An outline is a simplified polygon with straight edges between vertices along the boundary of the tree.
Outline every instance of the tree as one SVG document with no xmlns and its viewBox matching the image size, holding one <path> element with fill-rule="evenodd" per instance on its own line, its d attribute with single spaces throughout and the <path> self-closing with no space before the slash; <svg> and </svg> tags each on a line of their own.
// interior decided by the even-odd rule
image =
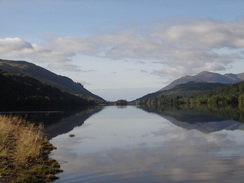
<svg viewBox="0 0 244 183">
<path fill-rule="evenodd" d="M 116 101 L 116 105 L 127 105 L 129 103 L 125 100 L 121 99 Z"/>
</svg>

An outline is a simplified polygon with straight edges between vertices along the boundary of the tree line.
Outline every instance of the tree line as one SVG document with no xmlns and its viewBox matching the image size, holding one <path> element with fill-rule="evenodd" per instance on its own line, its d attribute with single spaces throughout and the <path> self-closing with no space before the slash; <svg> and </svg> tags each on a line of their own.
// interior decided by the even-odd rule
<svg viewBox="0 0 244 183">
<path fill-rule="evenodd" d="M 137 106 L 138 105 L 142 105 L 150 107 L 157 106 L 167 106 L 188 105 L 207 105 L 210 107 L 215 107 L 226 106 L 230 105 L 234 107 L 238 107 L 242 109 L 244 109 L 244 82 L 240 82 L 238 83 L 229 85 L 222 87 L 215 88 L 215 89 L 202 92 L 200 91 L 192 93 L 189 90 L 189 92 L 174 94 L 169 94 L 167 95 L 163 94 L 163 93 L 153 97 L 140 100 L 136 101 Z M 187 93 L 191 93 L 190 95 Z"/>
</svg>

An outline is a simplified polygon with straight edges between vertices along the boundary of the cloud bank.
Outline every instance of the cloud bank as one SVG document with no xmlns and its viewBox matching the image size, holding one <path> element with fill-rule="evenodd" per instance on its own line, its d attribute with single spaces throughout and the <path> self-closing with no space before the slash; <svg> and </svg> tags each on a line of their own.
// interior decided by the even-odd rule
<svg viewBox="0 0 244 183">
<path fill-rule="evenodd" d="M 227 22 L 208 19 L 193 19 L 189 20 L 177 20 L 170 22 L 164 22 L 146 30 L 135 29 L 131 30 L 121 30 L 106 34 L 96 35 L 88 37 L 57 37 L 46 40 L 46 44 L 35 44 L 19 38 L 6 38 L 0 39 L 0 53 L 3 58 L 31 59 L 36 61 L 49 63 L 52 68 L 63 69 L 77 70 L 76 66 L 72 64 L 72 60 L 75 56 L 80 54 L 106 58 L 113 60 L 122 60 L 139 62 L 143 62 L 147 64 L 161 63 L 161 68 L 150 72 L 161 76 L 169 75 L 178 76 L 186 74 L 191 74 L 205 70 L 219 71 L 231 68 L 232 64 L 243 59 L 244 47 L 244 22 Z"/>
</svg>

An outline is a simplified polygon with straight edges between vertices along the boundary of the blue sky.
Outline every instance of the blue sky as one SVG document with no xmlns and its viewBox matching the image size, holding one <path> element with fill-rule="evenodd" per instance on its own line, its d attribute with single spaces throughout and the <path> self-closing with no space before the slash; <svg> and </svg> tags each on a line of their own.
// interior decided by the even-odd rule
<svg viewBox="0 0 244 183">
<path fill-rule="evenodd" d="M 205 70 L 221 73 L 242 73 L 244 66 L 243 58 L 244 48 L 244 0 L 238 0 L 109 0 L 0 0 L 0 57 L 6 59 L 25 60 L 37 64 L 58 74 L 67 76 L 78 82 L 82 83 L 86 88 L 108 100 L 116 100 L 121 98 L 131 100 L 160 89 L 175 79 L 185 75 L 193 75 Z"/>
</svg>

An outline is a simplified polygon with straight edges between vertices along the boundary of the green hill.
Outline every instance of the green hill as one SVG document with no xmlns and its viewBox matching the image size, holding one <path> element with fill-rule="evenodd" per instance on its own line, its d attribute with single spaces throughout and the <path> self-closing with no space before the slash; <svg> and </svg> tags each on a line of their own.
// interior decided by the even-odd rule
<svg viewBox="0 0 244 183">
<path fill-rule="evenodd" d="M 181 84 L 176 86 L 172 89 L 163 91 L 159 91 L 145 96 L 136 100 L 135 102 L 140 105 L 155 106 L 169 105 L 190 104 L 207 104 L 213 106 L 223 106 L 228 105 L 237 106 L 241 107 L 244 106 L 244 81 L 237 83 L 228 85 L 219 83 L 200 83 L 190 82 L 185 84 Z"/>
<path fill-rule="evenodd" d="M 159 91 L 152 93 L 151 93 L 140 98 L 136 99 L 137 100 L 135 101 L 148 99 L 160 96 L 189 96 L 200 93 L 217 88 L 221 87 L 226 86 L 226 84 L 218 83 L 214 83 L 196 82 L 188 82 L 188 83 L 176 85 L 174 88 L 167 90 Z"/>
<path fill-rule="evenodd" d="M 216 83 L 231 84 L 243 81 L 244 79 L 244 73 L 236 74 L 228 73 L 230 74 L 224 74 L 224 75 L 212 72 L 204 71 L 202 72 L 201 72 L 196 75 L 191 76 L 189 75 L 179 78 L 175 80 L 168 85 L 161 89 L 160 91 L 167 90 L 171 89 L 180 84 L 184 84 L 190 82 L 199 82 L 204 83 L 202 82 L 209 83 Z"/>
<path fill-rule="evenodd" d="M 172 89 L 164 91 L 161 92 L 160 95 L 164 95 L 179 96 L 188 96 L 196 94 L 210 90 L 221 87 L 226 86 L 226 84 L 218 83 L 214 83 L 196 82 L 189 82 L 185 84 L 181 84 L 176 86 Z"/>
<path fill-rule="evenodd" d="M 0 70 L 0 81 L 1 85 L 0 96 L 1 96 L 0 101 L 1 106 L 0 107 L 1 110 L 17 110 L 15 109 L 24 110 L 26 109 L 31 110 L 52 110 L 57 108 L 66 107 L 73 107 L 80 106 L 95 105 L 95 100 L 90 101 L 85 98 L 79 97 L 66 92 L 64 92 L 59 89 L 49 85 L 41 82 L 31 77 L 24 75 L 17 74 L 13 74 Z"/>
<path fill-rule="evenodd" d="M 34 78 L 40 81 L 50 85 L 56 87 L 65 92 L 71 93 L 72 94 L 90 98 L 93 98 L 97 100 L 104 101 L 106 101 L 105 100 L 98 96 L 92 93 L 86 89 L 79 83 L 74 82 L 74 81 L 67 77 L 58 75 L 43 68 L 31 63 L 24 61 L 18 61 L 4 60 L 0 59 L 0 69 L 7 72 L 14 74 L 21 74 L 29 76 Z"/>
</svg>

